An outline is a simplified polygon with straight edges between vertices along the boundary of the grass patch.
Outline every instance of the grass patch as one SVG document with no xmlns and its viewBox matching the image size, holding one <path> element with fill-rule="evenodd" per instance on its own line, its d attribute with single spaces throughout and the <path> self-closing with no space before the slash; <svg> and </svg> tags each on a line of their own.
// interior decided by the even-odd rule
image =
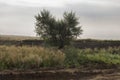
<svg viewBox="0 0 120 80">
<path fill-rule="evenodd" d="M 97 66 L 99 68 L 104 68 L 119 67 L 120 65 L 120 49 L 119 47 L 115 48 L 101 49 L 94 48 L 96 49 L 77 49 L 73 47 L 66 47 L 62 50 L 60 50 L 53 48 L 34 47 L 24 46 L 20 47 L 12 46 L 0 46 L 0 70 L 9 69 L 36 69 L 48 67 L 66 67 L 64 68 L 73 67 L 78 67 L 82 66 L 89 67 L 93 67 L 93 68 Z"/>
<path fill-rule="evenodd" d="M 98 48 L 93 49 L 87 48 L 89 49 L 81 49 L 71 48 L 68 47 L 64 49 L 65 51 L 64 50 L 65 55 L 66 59 L 65 57 L 65 63 L 66 61 L 65 65 L 68 67 L 77 67 L 82 66 L 94 68 L 96 67 L 97 68 L 106 68 L 119 67 L 120 65 L 120 47 L 115 48 L 111 48 L 111 47 L 107 49 L 96 49 Z"/>
</svg>

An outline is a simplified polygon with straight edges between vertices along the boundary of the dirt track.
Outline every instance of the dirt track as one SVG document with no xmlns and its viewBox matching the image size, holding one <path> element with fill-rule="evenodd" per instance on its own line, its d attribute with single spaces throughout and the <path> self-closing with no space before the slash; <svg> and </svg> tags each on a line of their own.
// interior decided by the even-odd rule
<svg viewBox="0 0 120 80">
<path fill-rule="evenodd" d="M 62 69 L 56 70 L 58 69 L 51 70 L 53 69 L 47 70 L 48 69 L 45 69 L 41 70 L 35 70 L 33 71 L 29 70 L 23 71 L 25 70 L 15 70 L 9 71 L 11 70 L 1 71 L 0 74 L 0 80 L 120 80 L 120 69 L 104 69 L 100 70 L 100 69 L 89 70 L 73 69 Z"/>
</svg>

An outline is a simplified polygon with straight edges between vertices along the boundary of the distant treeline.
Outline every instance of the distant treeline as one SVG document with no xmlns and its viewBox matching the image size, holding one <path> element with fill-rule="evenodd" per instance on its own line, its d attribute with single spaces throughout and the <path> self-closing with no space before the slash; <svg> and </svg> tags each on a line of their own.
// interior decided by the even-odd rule
<svg viewBox="0 0 120 80">
<path fill-rule="evenodd" d="M 86 39 L 82 40 L 84 39 L 80 40 L 77 40 L 72 42 L 72 45 L 77 48 L 83 48 L 81 49 L 86 48 L 101 48 L 116 47 L 120 47 L 120 41 L 118 40 L 98 40 Z M 18 46 L 25 46 L 23 45 L 32 46 L 43 46 L 44 45 L 44 41 L 42 40 L 23 40 L 19 41 L 15 40 L 0 40 L 0 45 L 5 45 L 9 46 L 13 45 Z"/>
</svg>

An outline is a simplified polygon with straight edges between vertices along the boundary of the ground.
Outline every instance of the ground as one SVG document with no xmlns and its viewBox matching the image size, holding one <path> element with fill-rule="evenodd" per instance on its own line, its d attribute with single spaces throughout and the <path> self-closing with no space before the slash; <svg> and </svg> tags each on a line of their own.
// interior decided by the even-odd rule
<svg viewBox="0 0 120 80">
<path fill-rule="evenodd" d="M 82 70 L 79 68 L 75 69 L 77 68 L 72 68 L 68 69 L 48 69 L 32 70 L 5 70 L 0 72 L 0 79 L 3 80 L 120 80 L 120 69 L 96 69 L 92 70 L 94 69 L 89 70 L 83 69 Z"/>
<path fill-rule="evenodd" d="M 46 68 L 38 69 L 22 70 L 14 70 L 16 69 L 12 70 L 0 70 L 0 80 L 120 80 L 120 68 L 116 68 L 116 66 L 111 67 L 109 67 L 113 69 L 104 69 L 105 67 L 103 63 L 101 63 L 102 67 L 102 69 L 94 69 L 96 68 L 91 69 L 91 67 L 86 69 L 87 68 L 71 68 L 67 69 L 61 68 Z M 27 40 L 35 39 L 35 40 L 40 38 L 32 37 L 12 36 L 8 37 L 10 36 L 1 36 L 0 34 L 0 40 L 24 40 L 29 39 Z M 119 58 L 117 54 L 117 57 L 114 56 L 113 58 L 118 58 L 118 60 L 117 60 L 119 63 Z M 120 43 L 119 41 L 117 42 L 115 42 L 115 46 L 117 44 L 119 46 L 118 42 L 119 43 Z M 110 41 L 110 45 L 114 43 L 112 42 Z M 30 49 L 24 48 L 28 50 Z M 100 64 L 98 67 L 100 68 Z M 14 50 L 13 46 L 12 49 Z M 108 56 L 107 54 L 107 57 L 104 58 L 107 58 Z M 109 44 L 106 42 L 105 42 L 105 43 Z M 10 48 L 9 45 L 8 47 Z M 109 56 L 110 57 L 111 59 L 111 56 Z M 12 59 L 14 59 L 13 57 Z"/>
</svg>

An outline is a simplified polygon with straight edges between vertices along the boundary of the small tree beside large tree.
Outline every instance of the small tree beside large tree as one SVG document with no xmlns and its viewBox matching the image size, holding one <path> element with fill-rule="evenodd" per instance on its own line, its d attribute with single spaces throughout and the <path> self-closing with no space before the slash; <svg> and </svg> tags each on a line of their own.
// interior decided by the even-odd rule
<svg viewBox="0 0 120 80">
<path fill-rule="evenodd" d="M 55 19 L 55 17 L 51 15 L 49 11 L 45 10 L 42 10 L 39 14 L 35 16 L 36 20 L 36 25 L 35 30 L 37 34 L 38 35 L 45 41 L 49 44 L 53 46 L 57 46 L 60 49 L 64 47 L 66 45 L 70 45 L 70 42 L 73 40 L 77 39 L 77 38 L 82 32 L 81 26 L 78 26 L 79 22 L 79 20 L 76 16 L 75 13 L 71 12 L 70 13 L 66 12 L 63 15 L 63 19 L 59 20 Z"/>
</svg>

